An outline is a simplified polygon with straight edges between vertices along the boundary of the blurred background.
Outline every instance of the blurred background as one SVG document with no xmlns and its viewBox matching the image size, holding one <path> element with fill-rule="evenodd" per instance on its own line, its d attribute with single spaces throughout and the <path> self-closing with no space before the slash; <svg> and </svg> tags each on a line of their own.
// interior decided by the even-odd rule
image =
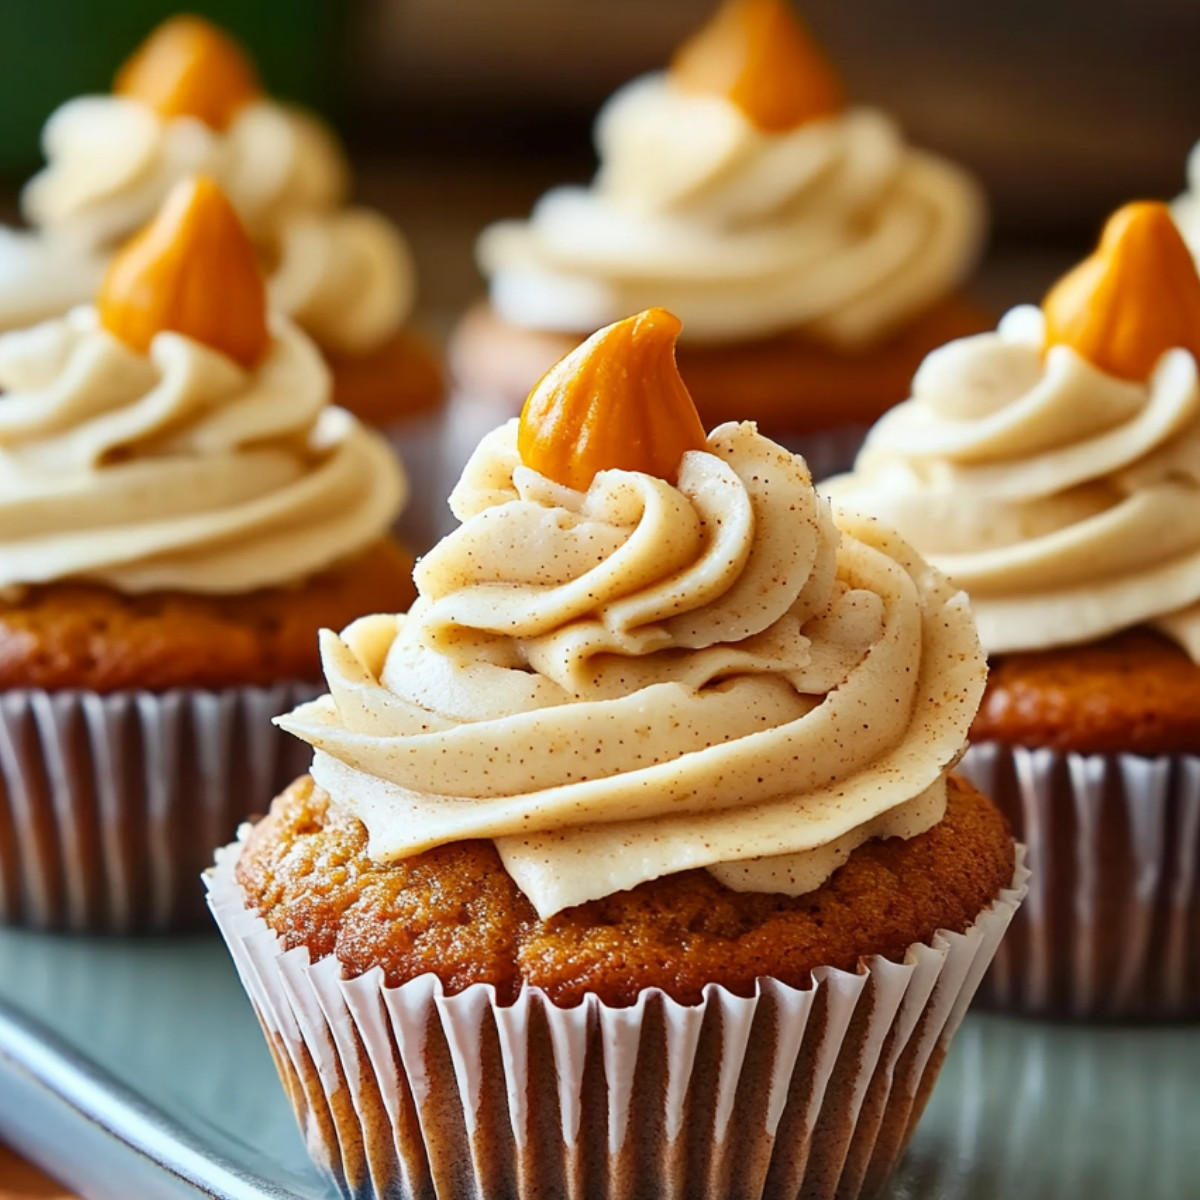
<svg viewBox="0 0 1200 1200">
<path fill-rule="evenodd" d="M 588 128 L 598 105 L 622 81 L 665 62 L 674 46 L 710 13 L 714 0 L 203 0 L 188 7 L 226 25 L 253 49 L 268 89 L 315 106 L 334 121 L 357 161 L 360 197 L 384 207 L 404 223 L 421 260 L 424 307 L 434 311 L 459 304 L 478 285 L 470 261 L 472 231 L 494 216 L 520 214 L 550 182 L 587 178 L 593 168 Z M 1132 196 L 1171 197 L 1183 188 L 1185 154 L 1200 135 L 1200 3 L 1185 0 L 1010 0 L 998 6 L 939 0 L 799 0 L 798 7 L 840 68 L 855 101 L 884 107 L 899 117 L 914 142 L 945 152 L 977 171 L 992 196 L 996 233 L 981 285 L 987 299 L 1003 304 L 1046 280 L 1090 242 L 1106 212 Z M 118 64 L 175 4 L 150 0 L 10 0 L 0 6 L 0 171 L 6 196 L 39 163 L 39 126 L 57 102 L 82 91 L 106 89 Z"/>
</svg>

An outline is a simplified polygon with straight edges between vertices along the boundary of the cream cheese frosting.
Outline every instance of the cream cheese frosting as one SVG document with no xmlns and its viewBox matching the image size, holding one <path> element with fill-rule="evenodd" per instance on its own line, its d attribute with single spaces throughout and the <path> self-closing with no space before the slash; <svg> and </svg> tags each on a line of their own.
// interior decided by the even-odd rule
<svg viewBox="0 0 1200 1200">
<path fill-rule="evenodd" d="M 348 179 L 345 161 L 329 130 L 309 115 L 266 99 L 245 106 L 221 132 L 190 116 L 165 118 L 137 99 L 114 94 L 73 98 L 51 116 L 42 134 L 47 166 L 27 184 L 21 199 L 26 220 L 49 242 L 76 250 L 46 264 L 51 278 L 70 304 L 86 302 L 95 291 L 95 279 L 76 271 L 80 260 L 103 258 L 154 216 L 174 183 L 199 173 L 214 178 L 229 196 L 270 271 L 272 296 L 325 348 L 346 354 L 370 351 L 398 329 L 412 307 L 415 285 L 411 255 L 400 233 L 389 221 L 366 209 L 344 207 Z M 0 242 L 0 284 L 7 254 Z M 0 317 L 10 302 L 0 294 Z"/>
<path fill-rule="evenodd" d="M 155 336 L 148 355 L 139 354 L 103 328 L 90 305 L 38 326 L 0 336 L 0 590 L 67 579 L 100 582 L 129 593 L 172 588 L 197 593 L 235 593 L 295 583 L 383 537 L 404 499 L 405 478 L 385 442 L 344 411 L 329 406 L 330 374 L 315 347 L 287 318 L 276 317 L 266 355 L 251 372 L 194 339 L 166 331 Z"/>
<path fill-rule="evenodd" d="M 1092 365 L 1066 344 L 1045 348 L 1045 318 L 1034 306 L 1010 311 L 996 331 L 951 343 L 930 355 L 915 376 L 912 398 L 883 417 L 870 434 L 852 473 L 826 484 L 836 500 L 886 520 L 970 595 L 984 646 L 993 653 L 1047 648 L 1090 641 L 1142 623 L 1158 627 L 1200 662 L 1200 399 L 1195 358 L 1184 349 L 1168 350 L 1145 383 L 1114 377 Z"/>
<path fill-rule="evenodd" d="M 1172 202 L 1172 214 L 1196 261 L 1200 266 L 1200 142 L 1192 148 L 1187 160 L 1186 173 L 1189 188 Z"/>
<path fill-rule="evenodd" d="M 865 107 L 775 133 L 762 131 L 733 103 L 722 96 L 682 90 L 663 72 L 628 83 L 605 104 L 596 127 L 601 168 L 591 187 L 558 187 L 539 199 L 528 222 L 505 221 L 485 229 L 477 250 L 495 311 L 517 326 L 579 333 L 651 305 L 663 305 L 684 319 L 684 338 L 700 342 L 740 340 L 798 330 L 838 347 L 856 348 L 883 338 L 947 294 L 966 277 L 978 256 L 985 222 L 981 191 L 964 170 L 907 146 L 892 120 Z"/>
<path fill-rule="evenodd" d="M 868 837 L 915 835 L 941 819 L 946 772 L 960 755 L 987 673 L 965 597 L 872 519 L 832 513 L 802 462 L 744 424 L 724 424 L 681 460 L 677 486 L 639 471 L 601 470 L 585 493 L 556 484 L 520 462 L 514 420 L 483 439 L 450 499 L 461 526 L 419 561 L 415 576 L 420 595 L 408 615 L 368 617 L 321 641 L 329 694 L 278 721 L 314 747 L 314 779 L 366 824 L 372 858 L 387 862 L 468 837 L 494 838 L 506 868 L 542 916 L 686 868 L 709 868 L 729 887 L 796 894 L 816 887 Z"/>
</svg>

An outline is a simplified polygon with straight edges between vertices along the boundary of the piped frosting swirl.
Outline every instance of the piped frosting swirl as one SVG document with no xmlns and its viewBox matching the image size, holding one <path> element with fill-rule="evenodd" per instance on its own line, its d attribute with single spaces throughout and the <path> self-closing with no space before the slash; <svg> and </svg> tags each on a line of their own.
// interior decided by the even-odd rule
<svg viewBox="0 0 1200 1200">
<path fill-rule="evenodd" d="M 985 667 L 964 598 L 875 521 L 831 515 L 802 462 L 742 423 L 722 426 L 682 459 L 677 485 L 638 471 L 602 470 L 584 492 L 553 483 L 520 462 L 515 420 L 484 439 L 450 499 L 462 525 L 420 561 L 415 577 L 421 595 L 408 615 L 369 617 L 321 642 L 330 694 L 279 721 L 315 747 L 313 778 L 368 826 L 372 857 L 386 861 L 470 836 L 495 838 L 507 868 L 542 916 L 658 876 L 705 866 L 730 886 L 751 890 L 803 892 L 817 886 L 866 837 L 920 833 L 942 815 L 945 773 L 960 752 L 984 684 Z"/>
<path fill-rule="evenodd" d="M 601 110 L 595 131 L 601 169 L 591 186 L 554 188 L 538 201 L 528 222 L 505 221 L 484 230 L 477 257 L 489 280 L 492 305 L 502 317 L 519 326 L 575 332 L 590 330 L 652 304 L 663 304 L 684 319 L 684 339 L 700 342 L 742 340 L 798 330 L 833 345 L 852 348 L 880 340 L 955 289 L 973 266 L 983 233 L 984 207 L 979 189 L 960 168 L 907 146 L 892 120 L 865 107 L 836 112 L 837 91 L 822 79 L 814 99 L 762 87 L 761 71 L 779 63 L 780 23 L 793 21 L 778 0 L 738 0 L 727 9 L 777 9 L 766 15 L 723 12 L 700 37 L 702 54 L 686 45 L 675 70 L 639 78 L 618 91 Z M 739 64 L 710 66 L 711 44 L 748 25 Z M 737 90 L 747 82 L 756 93 L 766 91 L 767 114 L 800 113 L 797 123 L 762 127 L 763 114 Z M 696 72 L 729 76 L 730 95 L 696 83 Z M 794 70 L 818 72 L 815 49 Z"/>
<path fill-rule="evenodd" d="M 984 645 L 994 654 L 1088 642 L 1139 624 L 1156 625 L 1200 661 L 1200 392 L 1192 343 L 1199 336 L 1188 314 L 1200 314 L 1200 280 L 1162 204 L 1128 205 L 1111 218 L 1097 252 L 1055 286 L 1040 309 L 1025 306 L 1009 312 L 996 331 L 952 343 L 930 354 L 914 378 L 912 398 L 887 414 L 872 431 L 852 473 L 826 485 L 838 501 L 885 519 L 970 595 Z"/>
<path fill-rule="evenodd" d="M 329 130 L 312 116 L 243 89 L 218 128 L 203 113 L 164 108 L 157 92 L 83 96 L 68 101 L 52 114 L 42 134 L 47 166 L 27 184 L 21 199 L 24 214 L 47 248 L 39 257 L 43 270 L 59 273 L 66 297 L 62 308 L 89 300 L 94 289 L 95 271 L 83 275 L 73 291 L 70 276 L 76 265 L 107 255 L 152 218 L 174 184 L 197 173 L 215 178 L 235 205 L 269 272 L 274 305 L 292 316 L 328 351 L 353 354 L 370 352 L 400 327 L 414 303 L 415 280 L 410 251 L 396 227 L 368 209 L 345 206 L 348 177 L 344 157 Z M 164 47 L 176 36 L 169 20 L 130 62 L 134 65 L 156 46 L 167 61 L 160 71 L 186 76 L 178 86 L 191 85 L 190 62 L 176 62 Z M 0 314 L 20 303 L 0 295 Z M 28 257 L 39 247 L 13 244 Z"/>
</svg>

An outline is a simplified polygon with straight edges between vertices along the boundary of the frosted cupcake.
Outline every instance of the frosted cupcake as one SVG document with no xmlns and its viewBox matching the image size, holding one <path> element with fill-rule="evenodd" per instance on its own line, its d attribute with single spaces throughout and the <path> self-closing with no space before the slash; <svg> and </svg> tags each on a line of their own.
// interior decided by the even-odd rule
<svg viewBox="0 0 1200 1200">
<path fill-rule="evenodd" d="M 91 300 L 112 251 L 153 217 L 175 182 L 198 172 L 216 179 L 237 209 L 268 278 L 272 307 L 292 317 L 316 341 L 332 367 L 335 403 L 397 436 L 400 451 L 420 467 L 432 455 L 434 417 L 442 397 L 440 369 L 431 348 L 405 325 L 413 304 L 416 283 L 410 253 L 399 229 L 378 212 L 347 204 L 349 177 L 342 151 L 329 130 L 313 116 L 265 96 L 250 60 L 227 34 L 196 16 L 175 16 L 161 25 L 117 73 L 112 94 L 73 98 L 52 114 L 42 135 L 47 166 L 25 186 L 21 206 L 34 235 L 7 234 L 0 242 L 0 328 L 21 327 Z M 423 478 L 414 489 L 418 509 L 427 502 Z"/>
<path fill-rule="evenodd" d="M 969 594 L 993 670 L 963 770 L 991 789 L 1031 848 L 1032 895 L 990 981 L 995 1000 L 1029 1010 L 1103 1016 L 1196 1014 L 1200 1009 L 1200 896 L 1195 880 L 1200 854 L 1200 457 L 1200 278 L 1165 205 L 1139 202 L 1114 214 L 1095 253 L 1056 285 L 1039 308 L 1009 312 L 996 331 L 954 343 L 931 355 L 913 381 L 913 397 L 875 426 L 852 474 L 830 483 L 835 498 L 892 523 Z"/>
<path fill-rule="evenodd" d="M 985 664 L 964 599 L 877 522 L 832 515 L 802 462 L 743 422 L 705 434 L 672 358 L 679 321 L 657 309 L 602 330 L 555 367 L 532 394 L 522 416 L 484 438 L 450 500 L 462 525 L 419 562 L 418 599 L 406 615 L 369 617 L 321 640 L 329 693 L 280 721 L 316 749 L 311 773 L 274 801 L 270 815 L 217 857 L 209 899 L 266 1030 L 314 1156 L 346 1196 L 512 1194 L 645 1194 L 770 1196 L 877 1194 L 903 1148 L 962 1014 L 1016 903 L 1023 876 L 1006 823 L 979 792 L 951 775 L 984 684 Z"/>
<path fill-rule="evenodd" d="M 155 221 L 116 256 L 94 303 L 0 341 L 0 917 L 41 928 L 155 930 L 193 922 L 204 908 L 196 877 L 212 850 L 261 799 L 262 791 L 292 778 L 296 756 L 267 723 L 272 713 L 316 689 L 316 631 L 385 605 L 408 604 L 412 560 L 386 536 L 404 496 L 405 479 L 387 444 L 345 411 L 330 406 L 330 374 L 317 349 L 289 318 L 268 311 L 265 283 L 233 208 L 212 180 L 180 183 Z"/>
<path fill-rule="evenodd" d="M 895 122 L 878 110 L 847 106 L 841 84 L 785 0 L 730 0 L 675 56 L 668 71 L 641 77 L 619 90 L 602 109 L 595 128 L 600 170 L 590 187 L 558 187 L 541 197 L 528 221 L 504 221 L 485 230 L 478 244 L 478 260 L 489 284 L 489 303 L 468 314 L 451 347 L 452 366 L 465 391 L 515 412 L 541 373 L 593 329 L 653 303 L 665 305 L 683 319 L 679 366 L 706 424 L 745 418 L 805 451 L 815 475 L 847 466 L 867 424 L 905 397 L 912 372 L 929 349 L 986 325 L 958 290 L 975 265 L 984 229 L 984 206 L 978 185 L 959 167 L 907 145 Z"/>
</svg>

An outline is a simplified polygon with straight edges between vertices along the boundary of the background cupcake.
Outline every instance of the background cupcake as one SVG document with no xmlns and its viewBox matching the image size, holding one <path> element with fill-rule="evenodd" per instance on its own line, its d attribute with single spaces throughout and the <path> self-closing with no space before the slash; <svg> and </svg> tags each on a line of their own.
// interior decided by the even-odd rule
<svg viewBox="0 0 1200 1200">
<path fill-rule="evenodd" d="M 162 24 L 118 71 L 111 94 L 76 97 L 52 113 L 42 134 L 47 166 L 25 186 L 21 208 L 35 235 L 9 235 L 14 253 L 4 260 L 28 265 L 0 279 L 0 321 L 7 327 L 23 326 L 91 299 L 112 251 L 153 217 L 174 183 L 197 172 L 216 178 L 236 208 L 268 278 L 272 306 L 292 317 L 318 344 L 333 370 L 334 402 L 393 435 L 406 459 L 423 471 L 436 445 L 436 414 L 443 395 L 440 368 L 431 346 L 405 326 L 415 298 L 415 276 L 409 248 L 394 223 L 375 211 L 347 204 L 349 172 L 341 150 L 329 129 L 314 116 L 265 96 L 252 63 L 230 36 L 197 16 L 176 16 Z M 405 532 L 423 538 L 433 499 L 422 474 L 407 512 Z"/>
<path fill-rule="evenodd" d="M 329 371 L 309 339 L 287 317 L 268 313 L 265 285 L 233 208 L 211 180 L 179 184 L 156 220 L 115 258 L 95 304 L 0 341 L 0 916 L 42 928 L 158 929 L 194 920 L 204 905 L 195 879 L 214 845 L 294 769 L 295 756 L 267 724 L 271 715 L 314 689 L 316 631 L 382 605 L 403 606 L 411 596 L 410 559 L 386 535 L 404 495 L 404 478 L 387 444 L 329 401 Z"/>
<path fill-rule="evenodd" d="M 371 616 L 321 640 L 329 693 L 280 721 L 316 748 L 311 777 L 295 783 L 242 843 L 220 852 L 209 899 L 263 1023 L 313 1155 L 347 1196 L 484 1193 L 621 1195 L 633 1182 L 645 1194 L 791 1196 L 820 1188 L 849 1197 L 878 1192 L 907 1140 L 960 1018 L 1013 909 L 1022 875 L 1006 823 L 975 789 L 949 776 L 984 684 L 985 665 L 963 597 L 875 521 L 834 519 L 801 461 L 744 424 L 725 424 L 706 437 L 672 360 L 678 320 L 657 309 L 602 330 L 545 376 L 522 415 L 483 440 L 450 501 L 463 525 L 424 557 L 415 572 L 420 596 L 406 616 Z"/>
<path fill-rule="evenodd" d="M 1029 845 L 1034 878 L 1030 900 L 990 979 L 992 999 L 1027 1010 L 1092 1015 L 1182 1015 L 1200 1012 L 1200 894 L 1195 883 L 1200 851 L 1200 666 L 1200 386 L 1200 278 L 1165 205 L 1139 202 L 1111 217 L 1097 251 L 1055 286 L 1039 309 L 1014 309 L 994 332 L 958 342 L 932 354 L 915 377 L 912 399 L 878 423 L 850 476 L 830 482 L 836 498 L 890 521 L 969 593 L 992 664 L 991 677 L 963 770 L 994 794 Z"/>
<path fill-rule="evenodd" d="M 558 187 L 540 198 L 528 222 L 506 221 L 486 229 L 477 246 L 480 265 L 489 282 L 489 304 L 468 314 L 451 346 L 452 365 L 464 391 L 495 420 L 514 413 L 542 372 L 591 330 L 650 304 L 663 304 L 682 317 L 680 368 L 706 424 L 747 417 L 805 452 L 815 475 L 847 466 L 867 424 L 906 395 L 912 372 L 929 349 L 985 325 L 957 290 L 975 265 L 985 225 L 981 191 L 962 169 L 906 145 L 895 123 L 880 111 L 847 107 L 840 82 L 784 0 L 729 0 L 705 28 L 678 50 L 668 71 L 643 76 L 620 89 L 602 109 L 595 129 L 601 169 L 590 187 Z"/>
</svg>

